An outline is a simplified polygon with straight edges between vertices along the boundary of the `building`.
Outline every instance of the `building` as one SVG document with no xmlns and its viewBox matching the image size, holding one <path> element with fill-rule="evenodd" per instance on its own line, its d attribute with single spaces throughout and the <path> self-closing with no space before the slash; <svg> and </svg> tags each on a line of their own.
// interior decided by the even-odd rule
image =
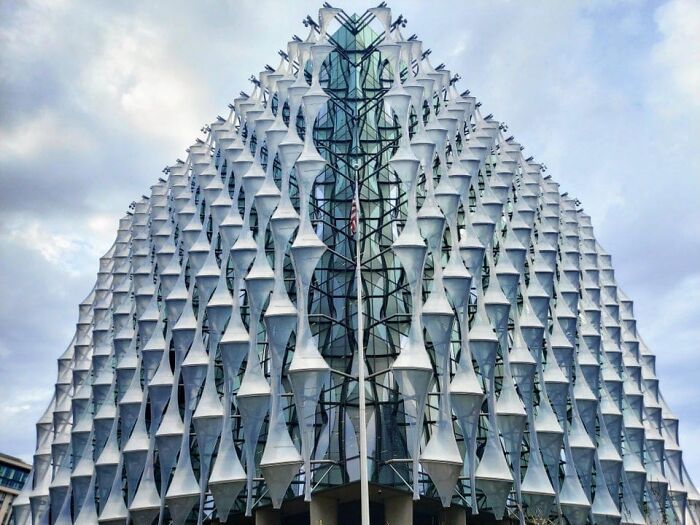
<svg viewBox="0 0 700 525">
<path fill-rule="evenodd" d="M 557 522 L 578 524 L 698 523 L 700 498 L 684 467 L 676 419 L 664 400 L 654 371 L 655 359 L 638 334 L 631 300 L 617 287 L 611 257 L 596 241 L 590 217 L 554 181 L 468 92 L 458 93 L 452 72 L 431 65 L 428 51 L 416 37 L 403 37 L 405 21 L 382 5 L 357 16 L 327 6 L 306 22 L 310 36 L 289 42 L 277 69 L 267 68 L 254 80 L 252 93 L 235 99 L 227 118 L 218 118 L 187 152 L 120 221 L 114 245 L 101 259 L 96 285 L 80 306 L 75 338 L 59 358 L 55 395 L 37 427 L 34 479 L 16 505 L 17 525 L 32 523 L 271 523 L 356 524 L 366 510 L 374 523 Z"/>
<path fill-rule="evenodd" d="M 12 504 L 14 500 L 23 488 L 31 470 L 31 466 L 17 458 L 0 453 L 0 525 L 9 525 L 11 521 Z"/>
</svg>

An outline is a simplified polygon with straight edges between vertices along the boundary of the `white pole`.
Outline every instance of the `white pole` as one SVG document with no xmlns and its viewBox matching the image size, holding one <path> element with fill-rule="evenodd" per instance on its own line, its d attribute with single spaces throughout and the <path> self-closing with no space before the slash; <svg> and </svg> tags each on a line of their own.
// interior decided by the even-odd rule
<svg viewBox="0 0 700 525">
<path fill-rule="evenodd" d="M 361 267 L 360 258 L 361 254 L 360 239 L 360 232 L 359 171 L 356 171 L 355 203 L 356 223 L 355 231 L 356 253 L 356 277 L 358 328 L 357 333 L 358 354 L 359 358 L 358 371 L 360 441 L 359 445 L 360 461 L 361 511 L 361 525 L 370 525 L 369 502 L 368 472 L 367 451 L 366 418 L 365 383 L 365 365 L 363 339 L 362 283 L 361 278 Z"/>
</svg>

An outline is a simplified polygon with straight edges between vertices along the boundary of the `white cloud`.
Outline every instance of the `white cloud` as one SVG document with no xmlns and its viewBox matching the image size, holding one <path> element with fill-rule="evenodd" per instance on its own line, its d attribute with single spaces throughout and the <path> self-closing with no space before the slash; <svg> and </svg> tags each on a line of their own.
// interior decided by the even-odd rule
<svg viewBox="0 0 700 525">
<path fill-rule="evenodd" d="M 18 393 L 10 403 L 3 403 L 0 407 L 0 420 L 3 420 L 9 417 L 10 418 L 32 409 L 34 406 L 39 405 L 47 404 L 47 393 L 45 389 L 40 390 L 26 391 Z"/>
<path fill-rule="evenodd" d="M 70 4 L 68 0 L 30 0 L 16 6 L 11 12 L 12 23 L 3 25 L 0 29 L 0 37 L 5 51 L 13 56 L 25 57 L 34 55 L 37 51 L 45 50 L 54 46 L 61 35 L 61 26 L 55 23 L 57 18 L 61 16 Z"/>
<path fill-rule="evenodd" d="M 664 112 L 674 112 L 682 116 L 688 109 L 700 110 L 700 3 L 695 0 L 673 0 L 658 8 L 655 14 L 655 20 L 662 38 L 653 49 L 653 60 L 660 73 L 655 80 L 657 88 L 654 92 L 657 109 Z"/>
<path fill-rule="evenodd" d="M 700 352 L 700 272 L 680 278 L 675 286 L 661 295 L 655 298 L 654 306 L 639 313 L 639 318 L 644 320 L 643 334 L 647 334 L 647 341 L 659 350 L 659 360 L 669 366 L 683 366 L 687 361 Z M 674 351 L 661 351 L 670 346 Z"/>
<path fill-rule="evenodd" d="M 97 234 L 102 240 L 101 244 L 104 244 L 116 236 L 116 229 L 118 225 L 118 217 L 108 214 L 95 214 L 87 219 L 86 224 L 89 229 L 93 234 Z"/>
<path fill-rule="evenodd" d="M 45 110 L 36 115 L 31 116 L 9 128 L 0 126 L 0 160 L 26 160 L 35 155 L 60 152 L 64 155 L 68 153 L 82 153 L 95 149 L 94 137 L 85 131 L 77 127 L 70 121 L 62 120 L 53 112 Z"/>
<path fill-rule="evenodd" d="M 35 439 L 34 424 L 27 424 L 28 421 L 36 422 L 42 415 L 51 398 L 52 392 L 51 387 L 39 388 L 23 388 L 20 392 L 0 387 L 0 394 L 4 400 L 0 407 L 0 442 L 4 443 L 3 452 L 18 456 L 25 461 L 32 463 L 32 444 Z"/>
<path fill-rule="evenodd" d="M 37 220 L 28 221 L 18 220 L 5 225 L 0 233 L 0 240 L 36 252 L 49 264 L 73 277 L 77 277 L 95 266 L 95 258 L 102 255 L 93 245 L 85 240 L 85 236 L 72 231 L 59 231 Z"/>
<path fill-rule="evenodd" d="M 126 121 L 141 135 L 168 140 L 181 147 L 189 142 L 204 123 L 202 119 L 201 101 L 207 100 L 208 96 L 206 89 L 195 75 L 172 55 L 173 48 L 167 35 L 147 22 L 130 19 L 111 20 L 105 31 L 103 46 L 92 60 L 83 68 L 80 83 L 86 102 L 92 106 L 91 110 L 116 123 Z"/>
</svg>

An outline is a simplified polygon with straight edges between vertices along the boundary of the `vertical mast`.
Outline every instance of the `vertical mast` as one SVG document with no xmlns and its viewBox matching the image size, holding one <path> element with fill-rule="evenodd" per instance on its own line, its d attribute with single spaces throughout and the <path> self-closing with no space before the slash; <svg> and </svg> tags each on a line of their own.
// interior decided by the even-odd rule
<svg viewBox="0 0 700 525">
<path fill-rule="evenodd" d="M 360 455 L 361 514 L 361 525 L 370 525 L 369 512 L 369 499 L 368 476 L 366 420 L 365 379 L 365 366 L 363 336 L 362 286 L 361 275 L 361 253 L 359 220 L 360 222 L 359 181 L 359 170 L 355 169 L 356 175 L 354 202 L 356 227 L 354 232 L 356 251 L 356 271 L 357 309 L 358 322 L 357 326 L 358 362 L 358 371 L 360 439 L 359 447 Z"/>
</svg>

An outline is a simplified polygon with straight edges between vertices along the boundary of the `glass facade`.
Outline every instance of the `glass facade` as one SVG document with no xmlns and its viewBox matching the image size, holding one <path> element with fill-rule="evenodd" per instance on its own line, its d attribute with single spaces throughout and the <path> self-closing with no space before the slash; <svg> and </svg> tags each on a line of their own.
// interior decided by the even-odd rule
<svg viewBox="0 0 700 525">
<path fill-rule="evenodd" d="M 28 476 L 28 470 L 8 465 L 3 465 L 0 459 L 0 486 L 12 489 L 17 491 L 21 490 Z"/>
<path fill-rule="evenodd" d="M 12 508 L 12 504 L 16 496 L 23 488 L 29 476 L 30 467 L 19 460 L 15 458 L 11 458 L 0 454 L 0 525 L 9 525 L 11 522 Z"/>
</svg>

